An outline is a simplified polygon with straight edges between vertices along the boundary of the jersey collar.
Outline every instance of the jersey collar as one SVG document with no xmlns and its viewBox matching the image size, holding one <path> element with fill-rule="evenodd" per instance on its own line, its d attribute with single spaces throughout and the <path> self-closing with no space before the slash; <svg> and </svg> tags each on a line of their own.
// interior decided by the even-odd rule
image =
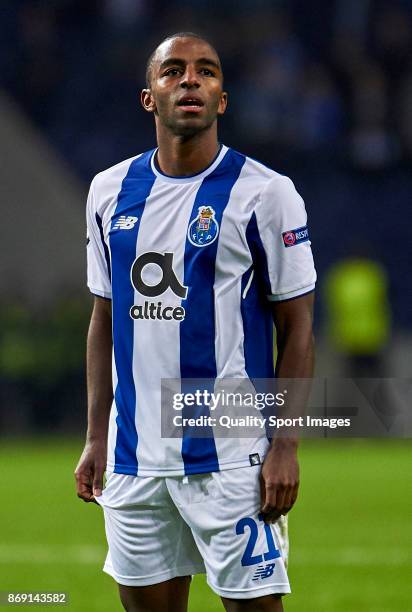
<svg viewBox="0 0 412 612">
<path fill-rule="evenodd" d="M 222 144 L 216 157 L 209 166 L 199 173 L 187 176 L 170 176 L 163 173 L 160 170 L 156 165 L 155 159 L 158 149 L 157 147 L 153 152 L 150 161 L 151 169 L 158 179 L 171 183 L 178 184 L 183 184 L 192 182 L 201 181 L 215 170 L 222 160 L 228 150 L 228 147 Z"/>
</svg>

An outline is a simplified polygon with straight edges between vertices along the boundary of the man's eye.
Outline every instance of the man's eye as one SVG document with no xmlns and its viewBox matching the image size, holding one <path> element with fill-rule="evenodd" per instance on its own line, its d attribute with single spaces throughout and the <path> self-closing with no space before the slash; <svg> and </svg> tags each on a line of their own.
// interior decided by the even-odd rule
<svg viewBox="0 0 412 612">
<path fill-rule="evenodd" d="M 210 69 L 204 68 L 202 69 L 202 73 L 206 75 L 207 76 L 214 76 L 214 74 Z"/>
<path fill-rule="evenodd" d="M 180 71 L 176 68 L 171 68 L 166 71 L 165 70 L 164 76 L 176 76 L 179 72 Z"/>
</svg>

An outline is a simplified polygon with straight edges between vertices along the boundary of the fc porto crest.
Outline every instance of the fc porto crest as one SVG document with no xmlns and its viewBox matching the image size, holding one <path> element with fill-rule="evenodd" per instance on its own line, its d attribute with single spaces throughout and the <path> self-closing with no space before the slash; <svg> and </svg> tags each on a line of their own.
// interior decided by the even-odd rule
<svg viewBox="0 0 412 612">
<path fill-rule="evenodd" d="M 215 218 L 215 210 L 210 206 L 200 206 L 198 209 L 198 215 L 190 224 L 188 230 L 188 239 L 194 246 L 203 247 L 208 245 L 214 242 L 218 235 L 219 229 L 219 225 Z"/>
</svg>

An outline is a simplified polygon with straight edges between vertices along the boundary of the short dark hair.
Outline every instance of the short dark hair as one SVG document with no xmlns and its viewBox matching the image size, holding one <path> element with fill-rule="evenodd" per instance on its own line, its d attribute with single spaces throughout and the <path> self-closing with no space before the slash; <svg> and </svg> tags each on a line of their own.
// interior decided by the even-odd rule
<svg viewBox="0 0 412 612">
<path fill-rule="evenodd" d="M 217 52 L 213 44 L 204 36 L 200 34 L 188 31 L 182 31 L 169 35 L 160 42 L 157 46 L 152 52 L 149 57 L 146 64 L 146 86 L 150 89 L 151 81 L 151 74 L 153 66 L 153 62 L 157 51 L 160 46 L 167 41 L 172 40 L 179 38 L 194 38 L 202 41 L 206 43 L 211 47 L 218 57 L 219 57 Z"/>
</svg>

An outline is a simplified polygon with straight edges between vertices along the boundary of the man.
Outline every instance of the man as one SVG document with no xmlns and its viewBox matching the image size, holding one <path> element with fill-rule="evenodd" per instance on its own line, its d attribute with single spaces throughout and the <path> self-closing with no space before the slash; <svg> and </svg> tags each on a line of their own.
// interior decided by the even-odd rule
<svg viewBox="0 0 412 612">
<path fill-rule="evenodd" d="M 184 432 L 182 439 L 161 438 L 160 403 L 161 379 L 203 379 L 273 377 L 273 319 L 276 325 L 278 353 L 275 375 L 285 378 L 310 378 L 313 366 L 312 309 L 315 276 L 303 202 L 289 179 L 217 142 L 217 117 L 224 114 L 227 102 L 219 56 L 207 41 L 193 33 L 179 33 L 165 39 L 148 59 L 147 86 L 140 95 L 143 108 L 155 117 L 158 148 L 116 165 L 94 177 L 88 200 L 88 285 L 96 299 L 89 329 L 87 355 L 88 393 L 88 429 L 86 445 L 75 473 L 78 495 L 87 502 L 96 501 L 103 507 L 109 550 L 104 569 L 118 582 L 122 604 L 127 611 L 186 611 L 191 575 L 206 571 L 208 582 L 228 611 L 282 611 L 281 595 L 290 591 L 285 565 L 287 550 L 285 516 L 296 500 L 298 485 L 297 443 L 294 439 L 275 439 L 270 446 L 266 435 L 251 439 L 196 438 Z M 101 491 L 105 467 L 107 471 L 106 487 Z"/>
</svg>

